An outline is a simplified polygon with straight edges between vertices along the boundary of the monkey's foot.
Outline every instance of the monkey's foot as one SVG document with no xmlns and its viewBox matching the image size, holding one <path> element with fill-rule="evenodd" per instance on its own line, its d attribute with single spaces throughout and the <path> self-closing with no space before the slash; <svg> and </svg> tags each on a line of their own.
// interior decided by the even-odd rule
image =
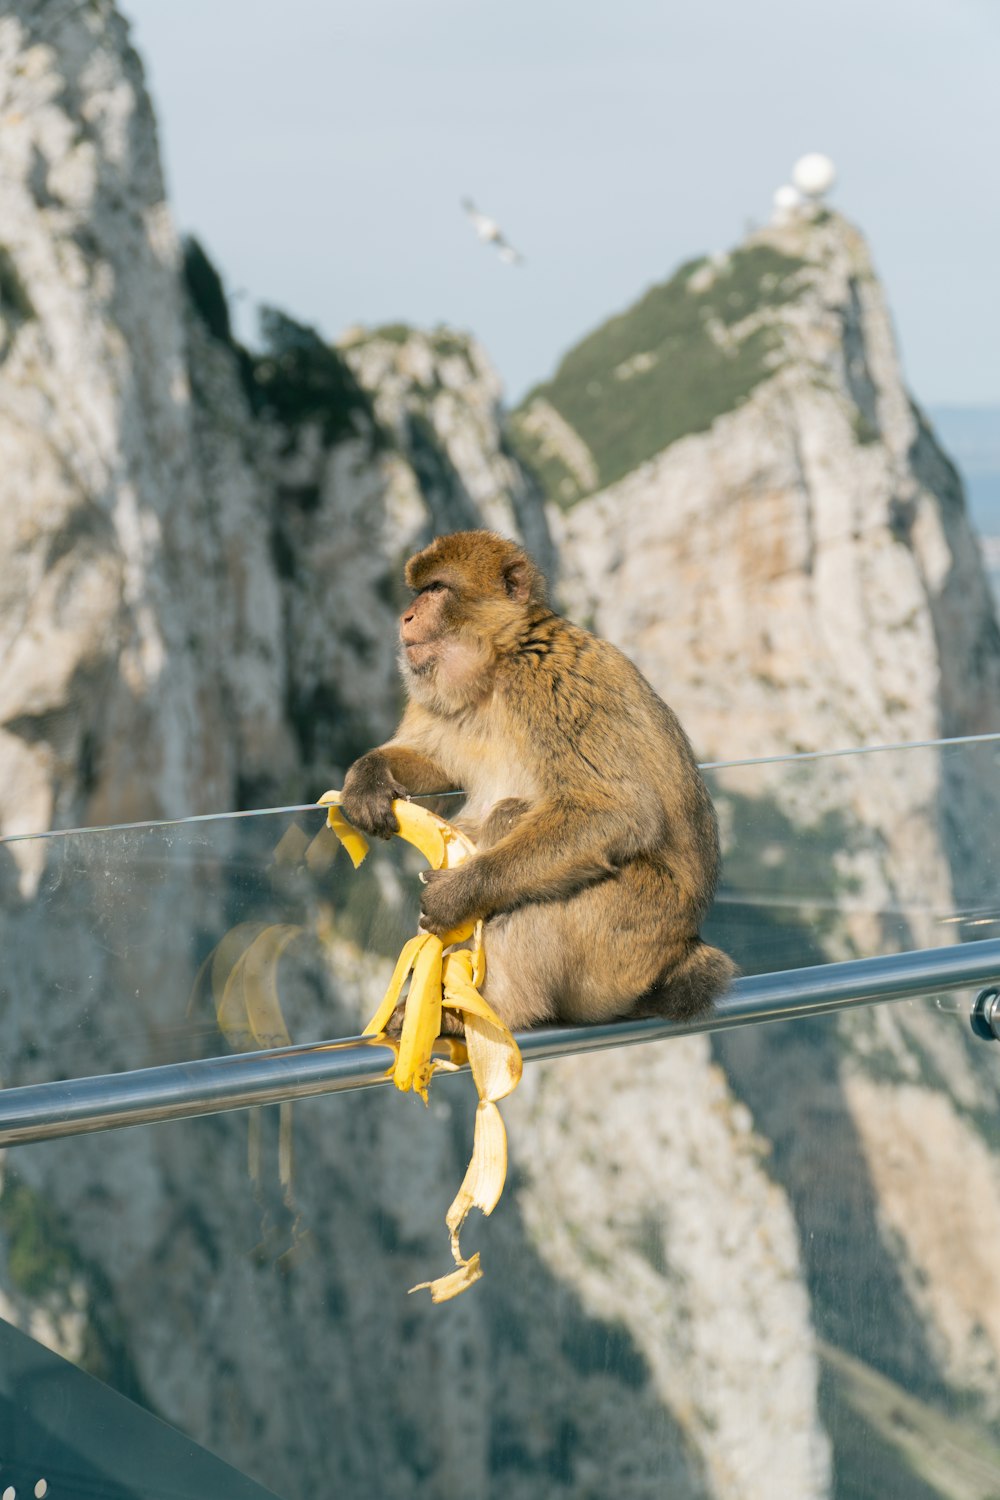
<svg viewBox="0 0 1000 1500">
<path fill-rule="evenodd" d="M 442 1012 L 439 1036 L 463 1038 L 465 1034 L 464 1024 L 458 1015 L 444 1009 Z M 397 1004 L 385 1028 L 385 1034 L 398 1041 L 401 1037 L 406 1011 L 406 1000 Z"/>
</svg>

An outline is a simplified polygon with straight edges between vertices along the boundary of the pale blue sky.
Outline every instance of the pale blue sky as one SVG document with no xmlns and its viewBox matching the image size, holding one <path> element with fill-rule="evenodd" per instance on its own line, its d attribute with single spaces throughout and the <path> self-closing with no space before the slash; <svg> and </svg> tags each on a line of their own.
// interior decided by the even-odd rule
<svg viewBox="0 0 1000 1500">
<path fill-rule="evenodd" d="M 334 337 L 351 322 L 448 322 L 480 336 L 515 400 L 587 331 L 694 254 L 725 248 L 769 214 L 772 194 L 802 151 L 825 150 L 840 169 L 833 201 L 868 233 L 893 305 L 910 386 L 924 402 L 1000 402 L 1000 195 L 996 162 L 1000 145 L 1000 2 L 994 0 L 664 0 L 300 0 L 123 0 L 156 102 L 171 196 L 179 226 L 200 236 L 232 289 L 244 289 L 242 330 L 254 302 L 272 302 Z M 528 261 L 514 270 L 476 241 L 458 203 L 466 193 L 497 218 Z"/>
</svg>

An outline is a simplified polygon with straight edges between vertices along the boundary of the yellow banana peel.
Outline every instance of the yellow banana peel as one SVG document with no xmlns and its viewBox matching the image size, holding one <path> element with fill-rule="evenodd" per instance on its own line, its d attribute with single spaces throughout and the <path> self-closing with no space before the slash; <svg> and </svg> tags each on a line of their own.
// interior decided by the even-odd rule
<svg viewBox="0 0 1000 1500">
<path fill-rule="evenodd" d="M 328 793 L 320 801 L 328 804 L 327 822 L 350 857 L 355 869 L 359 867 L 368 853 L 369 846 L 365 837 L 350 824 L 340 811 L 338 805 L 331 799 L 334 794 Z"/>
<path fill-rule="evenodd" d="M 397 1009 L 404 985 L 409 980 L 399 1041 L 387 1038 L 397 1054 L 392 1076 L 397 1088 L 417 1092 L 426 1102 L 429 1083 L 435 1071 L 453 1069 L 456 1063 L 432 1055 L 446 1011 L 463 1022 L 467 1055 L 479 1097 L 472 1155 L 463 1182 L 445 1217 L 456 1270 L 410 1290 L 429 1289 L 433 1302 L 450 1301 L 482 1277 L 479 1253 L 463 1258 L 459 1241 L 461 1227 L 473 1206 L 489 1216 L 501 1196 L 507 1169 L 507 1138 L 497 1102 L 516 1088 L 522 1073 L 522 1058 L 511 1032 L 479 993 L 487 970 L 481 923 L 470 923 L 442 937 L 421 932 L 404 945 L 383 999 L 363 1034 L 382 1035 Z M 433 869 L 454 868 L 476 851 L 471 839 L 422 806 L 398 798 L 393 804 L 400 836 L 420 849 Z M 356 868 L 367 853 L 367 841 L 345 818 L 339 807 L 339 793 L 331 790 L 319 800 L 328 807 L 328 825 L 344 845 Z M 471 939 L 472 946 L 445 951 Z"/>
</svg>

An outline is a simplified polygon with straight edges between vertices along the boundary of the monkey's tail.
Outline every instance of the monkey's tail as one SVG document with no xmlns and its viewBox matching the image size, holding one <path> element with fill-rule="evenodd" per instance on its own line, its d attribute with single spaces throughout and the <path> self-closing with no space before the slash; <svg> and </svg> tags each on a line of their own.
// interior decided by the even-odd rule
<svg viewBox="0 0 1000 1500">
<path fill-rule="evenodd" d="M 637 1002 L 634 1013 L 640 1016 L 663 1016 L 682 1021 L 691 1020 L 708 1013 L 714 999 L 729 985 L 739 972 L 734 962 L 722 951 L 695 938 L 687 946 L 678 960 L 667 965 L 650 991 Z"/>
</svg>

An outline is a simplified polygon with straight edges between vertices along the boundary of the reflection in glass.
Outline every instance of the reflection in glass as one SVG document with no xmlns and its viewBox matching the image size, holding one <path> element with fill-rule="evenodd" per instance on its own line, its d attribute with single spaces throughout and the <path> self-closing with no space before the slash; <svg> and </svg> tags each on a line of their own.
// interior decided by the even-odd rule
<svg viewBox="0 0 1000 1500">
<path fill-rule="evenodd" d="M 457 1303 L 436 1308 L 404 1289 L 436 1270 L 446 1247 L 441 1218 L 469 1154 L 473 1095 L 469 1078 L 436 1080 L 429 1108 L 389 1090 L 304 1101 L 289 1115 L 222 1116 L 8 1150 L 0 1199 L 0 1312 L 12 1323 L 277 1494 L 370 1496 L 737 1495 L 947 1496 L 941 1453 L 964 1484 L 1000 1492 L 1000 1447 L 993 1436 L 1000 1379 L 998 1056 L 968 1031 L 968 998 L 943 997 L 531 1065 L 506 1110 L 512 1156 L 510 1185 L 494 1217 L 467 1227 L 487 1279 Z M 3 846 L 3 1083 L 10 1085 L 356 1032 L 379 998 L 392 961 L 416 921 L 419 857 L 399 843 L 376 848 L 358 874 L 325 838 L 318 808 L 144 828 L 82 832 Z M 994 832 L 998 745 L 990 741 L 712 769 L 726 858 L 711 934 L 751 973 L 993 935 L 1000 908 Z M 236 983 L 257 943 L 251 1004 Z"/>
</svg>

